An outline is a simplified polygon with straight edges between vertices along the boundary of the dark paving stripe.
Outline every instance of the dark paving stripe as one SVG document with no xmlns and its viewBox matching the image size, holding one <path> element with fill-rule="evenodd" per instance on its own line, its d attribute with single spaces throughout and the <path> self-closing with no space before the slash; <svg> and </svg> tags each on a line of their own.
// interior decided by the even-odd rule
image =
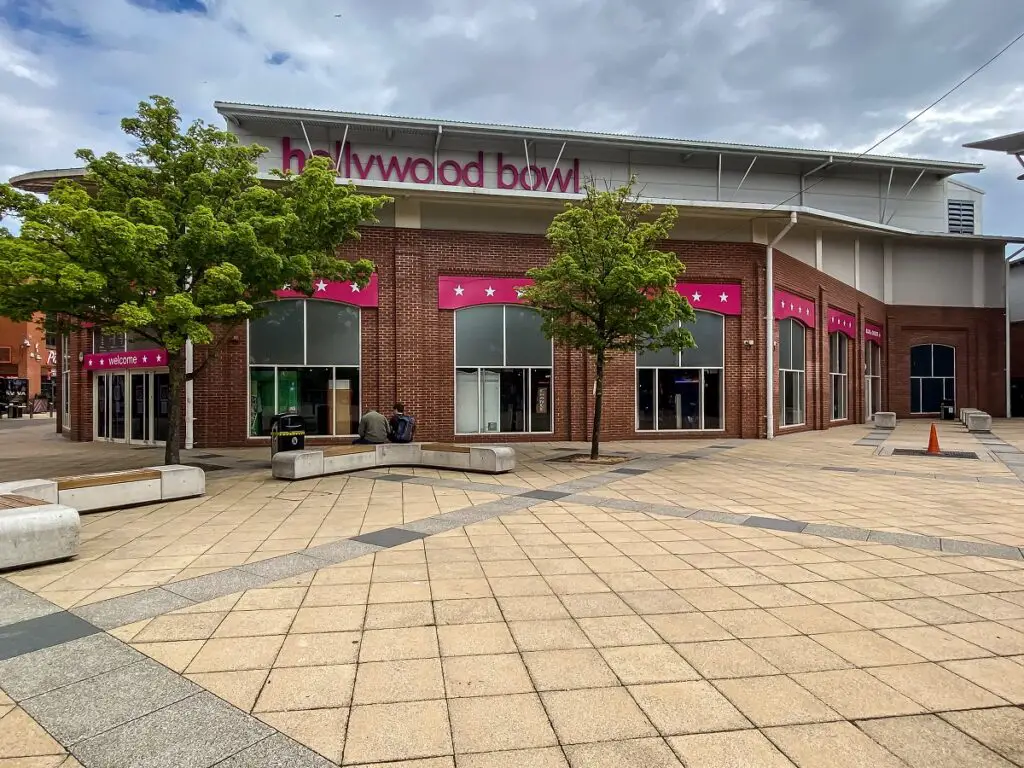
<svg viewBox="0 0 1024 768">
<path fill-rule="evenodd" d="M 653 471 L 649 469 L 642 469 L 626 467 L 611 470 L 612 473 L 626 475 L 641 475 Z"/>
<path fill-rule="evenodd" d="M 411 475 L 395 473 L 380 473 L 375 475 L 374 479 L 393 482 L 407 482 L 416 479 L 416 477 Z"/>
<path fill-rule="evenodd" d="M 837 472 L 852 473 L 856 473 L 860 471 L 859 468 L 850 467 L 832 466 L 822 467 L 822 470 L 827 471 Z"/>
<path fill-rule="evenodd" d="M 425 538 L 427 534 L 396 527 L 392 527 L 350 538 L 351 540 L 384 548 L 388 548 Z"/>
<path fill-rule="evenodd" d="M 537 489 L 517 495 L 520 498 L 527 498 L 550 501 L 554 501 L 562 499 L 572 494 L 567 492 Z"/>
<path fill-rule="evenodd" d="M 0 628 L 0 660 L 5 660 L 95 634 L 101 631 L 98 627 L 66 611 L 59 612 L 19 622 Z"/>
<path fill-rule="evenodd" d="M 749 516 L 742 524 L 748 527 L 752 527 L 796 533 L 802 532 L 806 527 L 808 523 L 785 519 L 756 516 Z"/>
</svg>

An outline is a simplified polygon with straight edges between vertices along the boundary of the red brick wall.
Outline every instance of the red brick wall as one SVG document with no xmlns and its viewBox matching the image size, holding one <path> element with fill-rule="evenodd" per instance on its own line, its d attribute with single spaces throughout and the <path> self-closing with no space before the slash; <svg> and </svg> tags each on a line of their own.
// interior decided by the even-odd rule
<svg viewBox="0 0 1024 768">
<path fill-rule="evenodd" d="M 519 277 L 529 268 L 546 263 L 550 252 L 543 236 L 406 229 L 367 228 L 362 239 L 344 249 L 344 257 L 366 257 L 377 265 L 380 307 L 362 310 L 361 406 L 386 409 L 399 400 L 418 418 L 418 438 L 444 440 L 454 437 L 454 312 L 437 310 L 437 277 L 442 274 Z M 792 429 L 825 429 L 832 425 L 828 360 L 827 310 L 830 306 L 856 315 L 859 329 L 849 342 L 848 423 L 864 421 L 864 321 L 885 325 L 886 339 L 883 350 L 883 410 L 909 411 L 909 345 L 924 340 L 956 344 L 959 402 L 1002 415 L 1001 310 L 945 309 L 890 307 L 776 250 L 775 286 L 813 299 L 818 307 L 817 328 L 807 330 L 806 425 Z M 725 429 L 722 436 L 749 438 L 765 436 L 764 379 L 765 248 L 757 244 L 672 241 L 665 246 L 676 252 L 687 267 L 684 280 L 738 283 L 742 288 L 743 315 L 725 320 Z M 246 327 L 236 328 L 195 382 L 195 445 L 199 447 L 260 444 L 247 436 L 248 402 Z M 578 352 L 556 348 L 554 356 L 553 433 L 537 439 L 588 440 L 593 402 L 594 365 Z M 634 355 L 622 354 L 610 358 L 606 381 L 602 434 L 605 439 L 676 438 L 680 433 L 636 433 Z M 91 439 L 92 396 L 87 375 L 75 374 L 72 410 L 74 439 Z M 779 385 L 776 374 L 775 424 L 780 416 Z M 198 347 L 195 357 L 197 367 L 206 359 L 207 351 Z M 72 356 L 75 361 L 81 347 L 72 342 Z M 526 435 L 501 439 L 532 439 Z M 699 438 L 710 433 L 687 433 Z"/>
</svg>

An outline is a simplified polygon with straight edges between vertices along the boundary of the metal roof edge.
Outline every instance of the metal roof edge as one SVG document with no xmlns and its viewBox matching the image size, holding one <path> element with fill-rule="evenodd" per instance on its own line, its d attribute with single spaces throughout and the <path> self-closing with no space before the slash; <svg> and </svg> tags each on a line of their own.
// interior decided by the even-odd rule
<svg viewBox="0 0 1024 768">
<path fill-rule="evenodd" d="M 548 138 L 554 141 L 581 141 L 596 144 L 616 144 L 652 149 L 770 155 L 787 159 L 817 161 L 830 159 L 872 165 L 884 165 L 944 172 L 948 175 L 958 173 L 977 173 L 985 168 L 983 164 L 847 152 L 681 139 L 509 125 L 345 112 L 220 101 L 216 101 L 213 108 L 225 118 L 246 116 L 267 119 L 318 119 L 378 126 L 396 125 L 414 128 L 445 129 L 452 133 L 473 132 L 499 136 L 514 134 L 516 138 Z"/>
</svg>

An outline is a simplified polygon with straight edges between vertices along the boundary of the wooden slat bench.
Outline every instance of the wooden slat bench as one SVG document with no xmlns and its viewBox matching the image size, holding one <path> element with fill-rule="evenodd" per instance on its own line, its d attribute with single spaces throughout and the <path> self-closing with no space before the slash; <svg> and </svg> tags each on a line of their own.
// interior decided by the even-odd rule
<svg viewBox="0 0 1024 768">
<path fill-rule="evenodd" d="M 161 480 L 161 473 L 156 469 L 138 469 L 132 470 L 60 477 L 55 478 L 59 492 L 63 491 L 104 486 L 141 481 Z"/>
<path fill-rule="evenodd" d="M 300 451 L 283 451 L 275 454 L 272 463 L 272 476 L 279 479 L 296 480 L 380 467 L 401 466 L 418 466 L 495 474 L 505 473 L 515 469 L 515 451 L 508 446 L 465 446 L 446 443 L 418 443 L 396 444 L 389 443 L 377 445 L 354 445 L 313 448 Z"/>
<path fill-rule="evenodd" d="M 0 496 L 0 510 L 7 509 L 14 509 L 32 506 L 39 506 L 47 504 L 45 501 L 16 494 L 4 494 Z"/>
</svg>

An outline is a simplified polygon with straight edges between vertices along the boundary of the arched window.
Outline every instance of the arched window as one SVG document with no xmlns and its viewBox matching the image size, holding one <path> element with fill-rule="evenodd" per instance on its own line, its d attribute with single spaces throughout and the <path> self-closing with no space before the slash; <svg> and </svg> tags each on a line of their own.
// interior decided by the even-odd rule
<svg viewBox="0 0 1024 768">
<path fill-rule="evenodd" d="M 249 434 L 255 436 L 269 435 L 271 417 L 276 413 L 295 411 L 303 417 L 307 435 L 353 435 L 359 420 L 360 310 L 356 307 L 334 302 L 290 299 L 271 302 L 265 315 L 248 323 L 248 338 L 250 421 Z"/>
<path fill-rule="evenodd" d="M 552 431 L 552 342 L 542 334 L 540 315 L 531 308 L 512 305 L 488 305 L 460 309 L 455 314 L 455 410 L 456 432 L 460 434 L 493 433 L 542 433 Z"/>
<path fill-rule="evenodd" d="M 866 344 L 865 355 L 865 378 L 866 412 L 869 419 L 882 408 L 881 395 L 881 348 L 880 343 L 868 340 Z"/>
<path fill-rule="evenodd" d="M 805 424 L 805 326 L 795 319 L 787 318 L 779 322 L 779 370 L 780 380 L 781 424 L 786 427 Z"/>
<path fill-rule="evenodd" d="M 637 378 L 637 418 L 636 427 L 638 431 L 693 430 L 720 430 L 724 428 L 724 317 L 720 314 L 697 310 L 695 322 L 686 326 L 693 336 L 696 346 L 677 353 L 668 348 L 639 353 L 636 358 Z"/>
<path fill-rule="evenodd" d="M 848 336 L 838 331 L 829 334 L 830 363 L 830 379 L 832 398 L 832 421 L 848 419 Z"/>
<path fill-rule="evenodd" d="M 923 344 L 911 347 L 911 370 L 910 377 L 911 403 L 910 412 L 916 414 L 940 413 L 943 399 L 955 404 L 955 348 L 944 344 Z"/>
</svg>

